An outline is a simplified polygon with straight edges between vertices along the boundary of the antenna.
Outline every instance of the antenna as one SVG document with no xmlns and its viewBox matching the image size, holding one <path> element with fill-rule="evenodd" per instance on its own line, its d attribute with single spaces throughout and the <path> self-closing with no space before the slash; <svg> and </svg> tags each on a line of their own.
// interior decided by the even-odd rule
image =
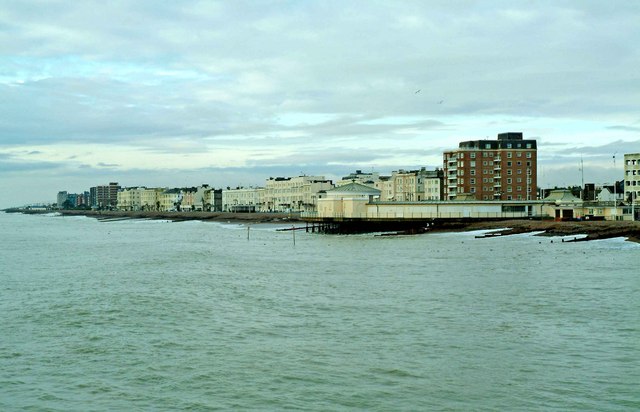
<svg viewBox="0 0 640 412">
<path fill-rule="evenodd" d="M 581 192 L 583 192 L 584 188 L 584 172 L 583 161 L 583 157 L 581 153 L 581 161 L 580 165 L 581 177 Z M 584 192 L 583 194 L 583 201 L 584 199 Z"/>
</svg>

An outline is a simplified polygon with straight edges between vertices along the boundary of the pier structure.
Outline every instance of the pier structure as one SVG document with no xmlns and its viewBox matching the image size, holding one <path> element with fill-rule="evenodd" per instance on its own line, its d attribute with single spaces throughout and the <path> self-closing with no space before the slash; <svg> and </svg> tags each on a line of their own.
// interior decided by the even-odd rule
<svg viewBox="0 0 640 412">
<path fill-rule="evenodd" d="M 478 200 L 472 199 L 461 200 L 405 202 L 379 201 L 380 190 L 354 182 L 327 191 L 324 197 L 318 199 L 318 208 L 316 212 L 302 213 L 301 218 L 307 222 L 307 231 L 329 233 L 353 233 L 395 231 L 411 233 L 420 233 L 434 227 L 445 226 L 455 228 L 457 224 L 463 225 L 473 221 L 528 219 L 581 220 L 623 220 L 611 214 L 616 205 L 586 203 L 570 194 L 569 190 L 554 190 L 549 197 L 542 200 Z M 630 206 L 621 208 L 624 220 L 632 220 Z"/>
<path fill-rule="evenodd" d="M 544 209 L 548 202 L 542 201 L 437 201 L 415 202 L 377 202 L 365 203 L 358 206 L 353 205 L 354 199 L 349 199 L 342 202 L 353 203 L 348 207 L 328 213 L 326 209 L 313 213 L 304 213 L 300 216 L 307 224 L 307 231 L 326 233 L 356 233 L 396 231 L 410 233 L 420 233 L 435 227 L 447 226 L 453 228 L 475 221 L 522 219 L 541 219 L 549 216 Z"/>
</svg>

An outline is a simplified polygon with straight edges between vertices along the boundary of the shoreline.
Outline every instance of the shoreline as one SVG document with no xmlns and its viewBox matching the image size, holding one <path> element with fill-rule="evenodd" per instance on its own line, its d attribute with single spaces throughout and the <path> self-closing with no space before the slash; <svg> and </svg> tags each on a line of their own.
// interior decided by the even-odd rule
<svg viewBox="0 0 640 412">
<path fill-rule="evenodd" d="M 535 236 L 573 236 L 586 235 L 584 237 L 565 240 L 565 242 L 572 242 L 598 240 L 622 237 L 631 242 L 640 243 L 640 222 L 626 221 L 565 221 L 543 220 L 508 220 L 504 221 L 496 221 L 474 222 L 466 226 L 465 231 L 484 230 L 496 230 L 496 236 L 504 236 L 527 233 L 540 232 Z"/>
<path fill-rule="evenodd" d="M 489 221 L 444 223 L 429 230 L 428 232 L 463 232 L 483 230 L 493 230 L 491 237 L 538 232 L 537 236 L 571 236 L 586 235 L 583 237 L 567 240 L 568 242 L 585 241 L 623 237 L 628 241 L 640 243 L 640 222 L 626 221 L 566 221 L 544 220 L 493 220 Z M 85 216 L 103 220 L 147 219 L 160 220 L 168 220 L 175 222 L 194 220 L 242 223 L 248 224 L 255 223 L 268 224 L 305 223 L 300 217 L 299 213 L 259 213 L 201 212 L 162 212 L 140 211 L 108 211 L 74 210 L 36 211 L 17 209 L 4 209 L 6 213 L 40 214 L 53 213 L 59 213 L 63 216 Z"/>
<path fill-rule="evenodd" d="M 39 214 L 58 213 L 63 216 L 84 216 L 104 220 L 148 219 L 151 220 L 169 220 L 173 222 L 189 221 L 193 220 L 225 222 L 264 223 L 280 223 L 301 222 L 299 214 L 295 213 L 241 213 L 219 212 L 166 212 L 144 211 L 104 211 L 82 210 L 60 210 L 38 211 L 11 209 L 5 209 L 5 213 Z"/>
</svg>

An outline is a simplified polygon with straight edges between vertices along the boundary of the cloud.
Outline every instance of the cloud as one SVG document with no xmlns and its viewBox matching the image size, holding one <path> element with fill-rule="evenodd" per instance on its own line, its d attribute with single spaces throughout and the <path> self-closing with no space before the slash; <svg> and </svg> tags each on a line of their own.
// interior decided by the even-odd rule
<svg viewBox="0 0 640 412">
<path fill-rule="evenodd" d="M 64 167 L 64 164 L 60 162 L 40 161 L 26 161 L 17 159 L 10 155 L 2 153 L 0 153 L 0 171 L 6 174 L 6 175 L 20 173 L 28 173 L 35 172 L 39 173 L 45 171 L 53 171 L 58 170 Z"/>
<path fill-rule="evenodd" d="M 608 129 L 611 130 L 618 130 L 622 131 L 633 132 L 635 133 L 640 132 L 640 127 L 630 126 L 626 126 L 619 125 L 615 126 L 609 126 Z"/>
<path fill-rule="evenodd" d="M 207 156 L 210 164 L 251 168 L 291 166 L 291 171 L 310 164 L 331 171 L 338 164 L 365 166 L 367 162 L 391 168 L 424 163 L 437 165 L 438 150 L 456 147 L 460 141 L 492 136 L 507 129 L 539 136 L 540 159 L 551 162 L 574 161 L 576 155 L 606 158 L 608 152 L 636 150 L 628 135 L 637 132 L 637 103 L 640 99 L 640 48 L 640 6 L 633 2 L 604 3 L 579 1 L 520 3 L 498 1 L 455 3 L 445 1 L 361 2 L 316 1 L 300 2 L 160 2 L 148 0 L 111 2 L 54 0 L 46 3 L 27 0 L 4 4 L 0 11 L 0 46 L 0 152 L 19 148 L 32 153 L 33 164 L 24 157 L 2 160 L 5 168 L 59 168 L 72 171 L 86 164 L 96 172 L 135 173 L 136 167 L 147 171 L 147 164 L 131 165 L 132 157 L 156 164 L 156 172 L 189 166 L 186 175 L 203 167 Z M 61 164 L 61 155 L 79 156 Z M 102 145 L 100 153 L 86 148 Z"/>
</svg>

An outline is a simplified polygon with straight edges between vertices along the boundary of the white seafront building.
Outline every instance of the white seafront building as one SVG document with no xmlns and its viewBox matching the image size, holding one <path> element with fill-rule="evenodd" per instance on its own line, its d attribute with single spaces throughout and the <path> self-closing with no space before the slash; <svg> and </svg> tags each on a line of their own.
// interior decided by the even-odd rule
<svg viewBox="0 0 640 412">
<path fill-rule="evenodd" d="M 364 173 L 360 170 L 356 170 L 356 172 L 344 177 L 335 186 L 342 186 L 354 182 L 380 190 L 380 201 L 422 201 L 441 200 L 443 195 L 443 173 L 441 169 L 427 170 L 424 166 L 420 169 L 416 170 L 406 170 L 402 169 L 392 172 L 391 176 L 381 176 L 377 173 Z"/>
<path fill-rule="evenodd" d="M 270 178 L 266 181 L 262 207 L 262 211 L 269 212 L 310 212 L 316 210 L 318 200 L 323 192 L 332 189 L 334 186 L 332 180 L 327 180 L 322 176 L 305 176 L 294 177 L 282 177 Z"/>
<path fill-rule="evenodd" d="M 257 212 L 263 209 L 265 188 L 243 187 L 232 188 L 222 190 L 222 211 L 227 212 Z"/>
</svg>

